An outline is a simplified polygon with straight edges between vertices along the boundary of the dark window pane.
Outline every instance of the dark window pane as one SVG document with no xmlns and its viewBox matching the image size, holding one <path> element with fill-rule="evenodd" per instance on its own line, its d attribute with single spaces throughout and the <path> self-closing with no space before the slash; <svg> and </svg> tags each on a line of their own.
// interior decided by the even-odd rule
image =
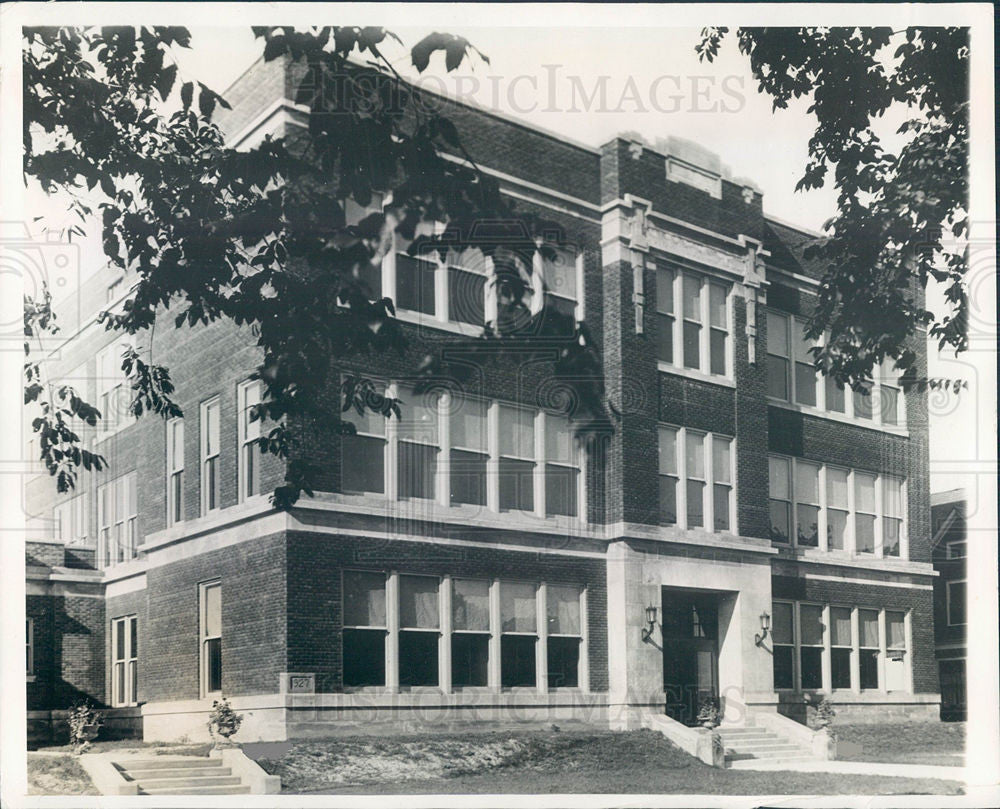
<svg viewBox="0 0 1000 809">
<path fill-rule="evenodd" d="M 801 404 L 811 406 L 815 406 L 817 401 L 817 379 L 814 365 L 799 363 L 797 362 L 795 366 L 796 401 Z"/>
<path fill-rule="evenodd" d="M 826 409 L 832 411 L 841 413 L 845 413 L 845 390 L 843 386 L 830 377 L 825 377 L 826 395 Z"/>
<path fill-rule="evenodd" d="M 879 654 L 878 650 L 872 649 L 860 649 L 860 687 L 863 689 L 878 689 L 878 658 Z"/>
<path fill-rule="evenodd" d="M 485 634 L 475 634 L 457 633 L 452 635 L 452 686 L 458 688 L 463 687 L 484 686 L 488 684 L 489 636 Z"/>
<path fill-rule="evenodd" d="M 384 439 L 373 437 L 354 435 L 356 436 L 344 436 L 342 446 L 342 490 L 349 492 L 365 492 L 384 493 Z"/>
<path fill-rule="evenodd" d="M 703 499 L 704 483 L 700 481 L 687 481 L 687 523 L 688 527 L 700 527 L 704 526 L 704 504 Z"/>
<path fill-rule="evenodd" d="M 575 313 L 576 309 L 576 301 L 547 293 L 544 296 L 546 324 L 553 334 L 571 336 L 574 332 L 576 325 Z"/>
<path fill-rule="evenodd" d="M 435 289 L 434 278 L 436 267 L 433 263 L 397 252 L 396 263 L 397 308 L 431 315 L 435 314 Z"/>
<path fill-rule="evenodd" d="M 829 509 L 827 513 L 828 545 L 828 549 L 841 550 L 845 549 L 845 535 L 846 529 L 847 513 L 839 510 Z"/>
<path fill-rule="evenodd" d="M 673 363 L 673 327 L 674 319 L 670 316 L 659 313 L 657 315 L 657 359 L 669 363 Z"/>
<path fill-rule="evenodd" d="M 775 689 L 789 689 L 793 688 L 793 663 L 794 647 L 790 646 L 775 646 L 773 650 L 773 676 Z"/>
<path fill-rule="evenodd" d="M 345 687 L 378 686 L 385 686 L 385 632 L 381 630 L 367 630 L 343 629 L 343 683 Z"/>
<path fill-rule="evenodd" d="M 947 606 L 947 617 L 949 625 L 960 625 L 966 623 L 966 601 L 967 587 L 965 582 L 950 582 L 947 586 L 948 599 Z"/>
<path fill-rule="evenodd" d="M 130 636 L 131 643 L 130 656 L 135 659 L 138 655 L 137 632 L 137 618 L 134 617 L 129 620 L 130 628 Z"/>
<path fill-rule="evenodd" d="M 900 554 L 900 537 L 902 521 L 898 519 L 886 517 L 883 523 L 883 551 L 885 556 L 892 557 L 898 557 Z"/>
<path fill-rule="evenodd" d="M 206 465 L 207 493 L 207 510 L 212 510 L 216 508 L 217 472 L 217 463 L 218 457 L 216 456 L 207 460 Z"/>
<path fill-rule="evenodd" d="M 697 369 L 700 368 L 700 340 L 701 328 L 700 324 L 685 321 L 683 325 L 684 357 L 684 367 Z"/>
<path fill-rule="evenodd" d="M 851 650 L 846 648 L 833 648 L 831 651 L 831 675 L 832 687 L 836 689 L 845 689 L 850 688 L 851 684 L 850 671 L 850 660 Z"/>
<path fill-rule="evenodd" d="M 548 688 L 575 687 L 579 686 L 578 671 L 581 639 L 577 638 L 563 637 L 549 637 L 547 643 Z"/>
<path fill-rule="evenodd" d="M 872 395 L 868 392 L 853 391 L 854 416 L 858 418 L 872 419 Z"/>
<path fill-rule="evenodd" d="M 399 636 L 399 682 L 401 686 L 436 686 L 438 682 L 438 632 L 428 632 L 400 631 Z"/>
<path fill-rule="evenodd" d="M 818 547 L 818 524 L 819 508 L 815 506 L 797 504 L 797 544 L 803 546 Z"/>
<path fill-rule="evenodd" d="M 116 646 L 116 660 L 125 660 L 125 642 L 124 621 L 116 621 L 115 624 Z"/>
<path fill-rule="evenodd" d="M 873 553 L 875 545 L 874 529 L 875 523 L 875 516 L 864 514 L 856 514 L 856 548 L 857 552 Z"/>
<path fill-rule="evenodd" d="M 172 514 L 171 519 L 174 523 L 179 522 L 183 519 L 182 502 L 183 480 L 183 472 L 178 472 L 173 475 L 171 479 L 172 485 Z"/>
<path fill-rule="evenodd" d="M 577 492 L 579 469 L 551 464 L 546 464 L 545 471 L 545 490 L 546 494 L 545 507 L 547 515 L 577 516 Z"/>
<path fill-rule="evenodd" d="M 533 489 L 533 478 L 534 462 L 526 461 L 501 458 L 499 462 L 499 482 L 500 510 L 515 510 L 530 511 L 534 510 Z"/>
<path fill-rule="evenodd" d="M 677 523 L 677 512 L 676 499 L 677 479 L 672 477 L 660 475 L 659 480 L 659 494 L 660 520 L 661 524 L 671 525 Z"/>
<path fill-rule="evenodd" d="M 710 373 L 718 375 L 726 375 L 726 341 L 727 333 L 713 328 L 710 332 Z"/>
<path fill-rule="evenodd" d="M 412 498 L 435 499 L 434 474 L 438 449 L 432 446 L 401 441 L 398 445 L 399 449 L 398 489 L 400 498 Z"/>
<path fill-rule="evenodd" d="M 485 275 L 466 271 L 453 267 L 448 267 L 449 320 L 482 326 L 485 318 L 484 308 L 485 294 Z"/>
<path fill-rule="evenodd" d="M 790 511 L 788 502 L 771 500 L 770 505 L 771 527 L 771 540 L 788 544 L 790 531 L 789 525 Z"/>
<path fill-rule="evenodd" d="M 789 399 L 788 384 L 788 360 L 771 355 L 767 357 L 768 395 L 777 398 L 787 401 Z"/>
<path fill-rule="evenodd" d="M 536 637 L 532 636 L 512 635 L 503 635 L 501 639 L 501 685 L 506 688 L 517 687 L 536 687 L 536 666 L 535 651 Z"/>
<path fill-rule="evenodd" d="M 124 663 L 117 663 L 115 666 L 115 701 L 120 704 L 126 702 L 127 698 L 125 690 L 125 667 Z M 210 688 L 209 690 L 218 690 Z"/>
<path fill-rule="evenodd" d="M 800 651 L 801 677 L 803 689 L 817 689 L 822 688 L 822 672 L 821 659 L 823 651 L 821 647 L 801 647 Z"/>
<path fill-rule="evenodd" d="M 212 692 L 221 691 L 222 685 L 221 681 L 222 671 L 221 648 L 221 638 L 214 638 L 205 641 L 205 648 L 207 659 L 206 669 L 207 671 L 207 691 Z"/>
<path fill-rule="evenodd" d="M 717 531 L 728 531 L 730 528 L 730 487 L 725 485 L 716 484 L 714 487 L 713 508 L 714 512 L 714 529 Z"/>
<path fill-rule="evenodd" d="M 450 478 L 451 486 L 450 499 L 453 504 L 463 504 L 486 505 L 487 455 L 481 453 L 452 449 L 450 453 Z"/>
</svg>

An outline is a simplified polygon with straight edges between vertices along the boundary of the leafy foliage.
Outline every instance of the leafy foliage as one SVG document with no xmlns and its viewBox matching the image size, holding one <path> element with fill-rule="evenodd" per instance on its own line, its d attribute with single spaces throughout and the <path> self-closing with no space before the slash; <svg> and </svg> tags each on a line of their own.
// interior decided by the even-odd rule
<svg viewBox="0 0 1000 809">
<path fill-rule="evenodd" d="M 830 178 L 838 193 L 838 214 L 825 224 L 826 237 L 807 248 L 807 256 L 824 267 L 817 308 L 808 327 L 811 338 L 828 332 L 831 338 L 816 353 L 818 365 L 840 381 L 859 386 L 885 357 L 893 358 L 907 385 L 915 383 L 915 354 L 906 344 L 919 327 L 927 327 L 940 344 L 964 351 L 967 345 L 966 255 L 968 178 L 968 105 L 969 49 L 967 28 L 910 28 L 896 33 L 888 28 L 739 28 L 735 34 L 740 51 L 747 56 L 761 92 L 771 96 L 775 109 L 785 108 L 792 99 L 807 98 L 817 126 L 809 142 L 809 158 L 796 189 L 820 188 Z M 897 130 L 906 140 L 897 154 L 886 152 L 872 125 L 894 105 L 904 105 L 913 116 Z M 951 311 L 937 318 L 925 308 L 923 292 L 930 279 L 943 284 Z M 728 28 L 704 28 L 697 50 L 701 59 L 714 60 Z"/>
<path fill-rule="evenodd" d="M 446 236 L 414 238 L 410 253 L 474 247 L 494 260 L 501 315 L 494 330 L 472 344 L 478 357 L 497 356 L 513 341 L 531 341 L 552 355 L 554 375 L 583 390 L 586 429 L 607 427 L 599 361 L 587 331 L 532 303 L 533 291 L 523 269 L 545 238 L 564 239 L 558 226 L 514 209 L 463 148 L 456 126 L 403 81 L 379 48 L 386 38 L 399 39 L 383 28 L 330 26 L 321 28 L 257 27 L 265 60 L 290 60 L 297 81 L 293 100 L 310 108 L 306 136 L 270 138 L 243 152 L 230 147 L 212 117 L 227 101 L 200 82 L 180 80 L 179 108 L 167 114 L 163 102 L 174 98 L 179 72 L 171 50 L 190 46 L 190 33 L 175 27 L 25 30 L 25 173 L 48 190 L 66 190 L 82 220 L 94 212 L 75 191 L 99 187 L 108 200 L 99 205 L 107 261 L 136 279 L 122 311 L 102 312 L 99 320 L 108 328 L 133 334 L 152 328 L 168 309 L 177 328 L 224 320 L 253 329 L 263 358 L 256 374 L 266 393 L 253 415 L 274 425 L 257 441 L 262 450 L 285 459 L 286 479 L 271 498 L 279 508 L 290 508 L 302 493 L 311 494 L 320 469 L 308 450 L 329 436 L 351 431 L 325 393 L 337 389 L 344 362 L 407 347 L 391 298 L 372 299 L 363 274 L 391 248 L 393 231 L 412 240 L 421 221 L 445 223 Z M 134 395 L 131 412 L 178 416 L 168 370 L 130 350 L 122 358 Z M 450 71 L 478 52 L 463 38 L 433 33 L 411 49 L 414 65 L 423 70 L 440 49 Z M 360 379 L 341 389 L 343 404 L 399 416 L 399 404 L 375 399 Z M 345 199 L 366 207 L 375 199 L 392 199 L 383 211 L 348 226 Z M 455 370 L 433 355 L 417 369 L 428 381 Z"/>
</svg>

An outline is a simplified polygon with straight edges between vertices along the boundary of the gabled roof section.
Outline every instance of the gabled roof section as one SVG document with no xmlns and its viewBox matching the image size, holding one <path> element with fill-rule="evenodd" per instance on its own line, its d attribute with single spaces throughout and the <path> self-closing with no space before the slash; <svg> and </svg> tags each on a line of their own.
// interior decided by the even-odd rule
<svg viewBox="0 0 1000 809">
<path fill-rule="evenodd" d="M 823 240 L 822 235 L 788 225 L 772 218 L 765 217 L 764 230 L 764 247 L 770 251 L 771 255 L 768 263 L 779 269 L 805 276 L 818 281 L 823 277 L 822 264 L 814 259 L 810 260 L 805 257 L 806 248 Z"/>
</svg>

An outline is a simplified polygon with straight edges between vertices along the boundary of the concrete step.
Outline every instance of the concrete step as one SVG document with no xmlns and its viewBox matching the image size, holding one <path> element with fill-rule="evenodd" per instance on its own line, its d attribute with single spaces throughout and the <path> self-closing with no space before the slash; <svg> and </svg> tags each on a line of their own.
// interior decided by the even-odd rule
<svg viewBox="0 0 1000 809">
<path fill-rule="evenodd" d="M 142 770 L 151 769 L 169 769 L 179 767 L 219 767 L 222 763 L 221 758 L 198 757 L 187 756 L 183 757 L 174 757 L 164 756 L 153 759 L 123 759 L 115 764 L 120 769 Z"/>
<path fill-rule="evenodd" d="M 764 751 L 779 748 L 785 748 L 791 746 L 797 749 L 803 749 L 788 740 L 778 739 L 774 739 L 761 742 L 735 742 L 737 741 L 724 742 L 724 747 L 728 750 L 732 749 L 738 752 L 749 752 Z"/>
<path fill-rule="evenodd" d="M 787 762 L 793 764 L 815 761 L 811 756 L 802 755 L 804 756 L 790 756 L 779 759 L 767 759 L 767 763 L 769 768 L 776 765 L 779 766 Z M 753 769 L 755 765 L 760 763 L 761 759 L 751 759 L 731 760 L 727 759 L 725 766 L 730 769 Z"/>
<path fill-rule="evenodd" d="M 742 742 L 765 741 L 781 738 L 777 734 L 760 732 L 761 733 L 731 734 L 723 733 L 719 735 L 724 741 Z"/>
<path fill-rule="evenodd" d="M 129 769 L 123 771 L 126 776 L 135 781 L 153 778 L 159 779 L 213 776 L 226 776 L 231 775 L 231 768 L 227 767 L 179 767 L 175 769 L 145 769 L 141 770 Z"/>
<path fill-rule="evenodd" d="M 249 794 L 251 787 L 244 785 L 221 785 L 219 786 L 187 787 L 168 787 L 145 789 L 140 790 L 140 794 L 159 795 L 220 795 Z"/>
<path fill-rule="evenodd" d="M 785 758 L 803 756 L 807 755 L 807 752 L 801 748 L 791 744 L 787 744 L 763 750 L 759 750 L 738 752 L 726 752 L 726 758 L 731 760 L 764 759 Z"/>
<path fill-rule="evenodd" d="M 145 791 L 152 789 L 169 788 L 179 788 L 211 786 L 225 786 L 240 785 L 241 779 L 237 776 L 208 776 L 206 777 L 149 779 L 138 781 L 138 788 Z"/>
</svg>

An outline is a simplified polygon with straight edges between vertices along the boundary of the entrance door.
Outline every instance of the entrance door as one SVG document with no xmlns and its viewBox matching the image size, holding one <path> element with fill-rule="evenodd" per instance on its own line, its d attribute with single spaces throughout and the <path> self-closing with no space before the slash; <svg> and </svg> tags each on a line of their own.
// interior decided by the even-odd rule
<svg viewBox="0 0 1000 809">
<path fill-rule="evenodd" d="M 700 702 L 706 698 L 718 698 L 717 660 L 718 656 L 718 622 L 717 597 L 689 591 L 664 590 L 662 598 L 662 624 L 664 687 L 666 698 L 666 714 L 688 725 L 695 725 Z"/>
</svg>

